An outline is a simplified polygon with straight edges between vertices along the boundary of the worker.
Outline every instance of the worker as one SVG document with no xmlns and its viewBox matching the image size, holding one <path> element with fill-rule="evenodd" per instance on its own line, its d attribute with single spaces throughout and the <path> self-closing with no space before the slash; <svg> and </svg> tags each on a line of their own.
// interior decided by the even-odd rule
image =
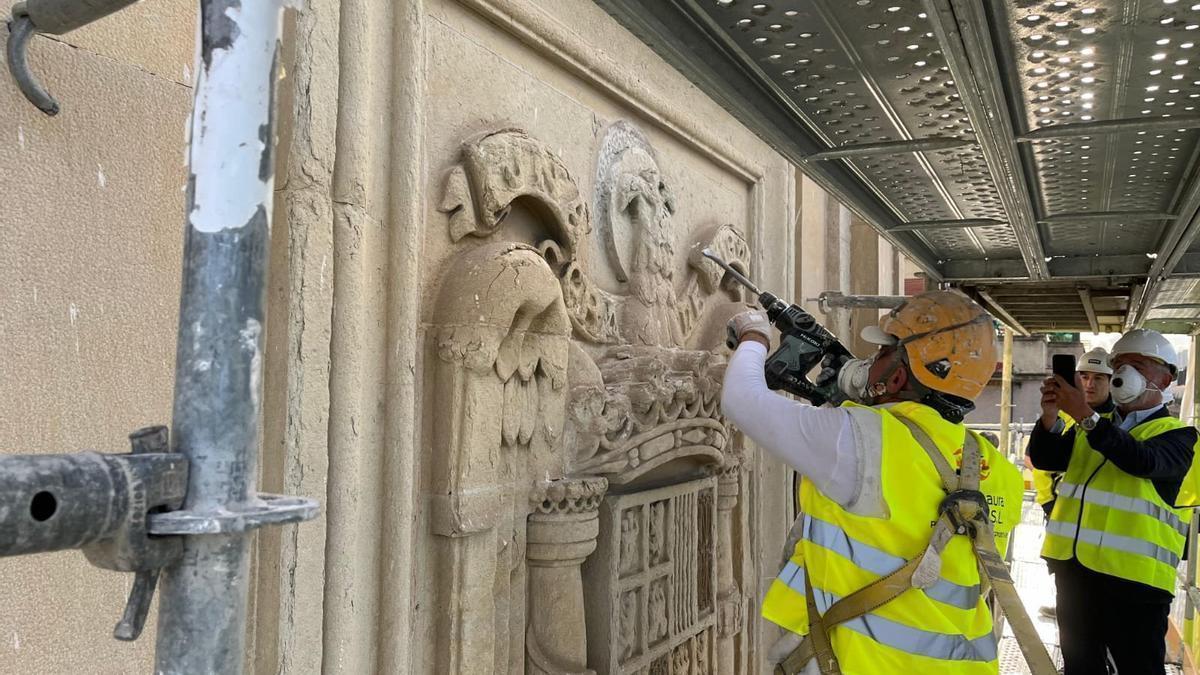
<svg viewBox="0 0 1200 675">
<path fill-rule="evenodd" d="M 839 600 L 896 571 L 926 552 L 946 493 L 943 476 L 961 467 L 964 454 L 983 459 L 975 464 L 981 503 L 986 498 L 996 546 L 1002 551 L 1020 515 L 1023 485 L 1019 472 L 990 443 L 964 427 L 962 420 L 995 371 L 995 331 L 991 317 L 968 297 L 951 291 L 932 291 L 914 297 L 862 332 L 863 339 L 880 347 L 870 360 L 852 359 L 836 370 L 838 386 L 851 400 L 839 407 L 813 407 L 768 390 L 763 371 L 772 328 L 760 312 L 746 312 L 731 319 L 730 330 L 740 343 L 727 368 L 722 398 L 723 415 L 758 444 L 800 473 L 801 534 L 788 562 L 770 588 L 763 605 L 763 616 L 787 631 L 768 654 L 783 674 L 830 672 L 828 661 L 836 657 L 841 673 L 997 673 L 998 664 L 992 617 L 981 591 L 979 568 L 969 538 L 954 535 L 941 553 L 941 565 L 921 589 L 905 583 L 885 601 L 851 612 L 852 618 L 823 631 L 808 605 L 821 617 Z M 811 624 L 814 641 L 806 643 Z"/>
<path fill-rule="evenodd" d="M 1088 405 L 1102 416 L 1111 419 L 1116 409 L 1111 397 L 1110 388 L 1112 372 L 1109 353 L 1102 347 L 1096 347 L 1084 354 L 1077 364 L 1076 371 Z M 1057 496 L 1058 485 L 1062 478 L 1063 473 L 1059 471 L 1045 471 L 1033 468 L 1033 482 L 1035 489 L 1035 500 L 1043 509 L 1045 522 L 1048 522 Z M 1051 619 L 1057 619 L 1057 607 L 1053 603 L 1039 607 L 1039 614 Z M 1059 417 L 1063 427 L 1058 429 L 1059 434 L 1076 423 L 1065 411 L 1059 410 Z M 1026 459 L 1032 463 L 1026 453 Z"/>
<path fill-rule="evenodd" d="M 1122 335 L 1111 351 L 1111 391 L 1118 413 L 1110 420 L 1089 404 L 1078 375 L 1074 384 L 1056 375 L 1046 380 L 1042 388 L 1042 415 L 1031 436 L 1028 455 L 1039 469 L 1064 472 L 1047 528 L 1042 554 L 1055 578 L 1059 634 L 1066 675 L 1105 673 L 1106 649 L 1120 673 L 1163 673 L 1168 612 L 1174 593 L 1177 565 L 1183 552 L 1188 514 L 1174 506 L 1182 482 L 1190 467 L 1198 432 L 1167 413 L 1165 394 L 1179 369 L 1176 351 L 1161 333 L 1139 328 Z M 1059 417 L 1060 410 L 1077 422 L 1068 428 Z"/>
<path fill-rule="evenodd" d="M 1110 391 L 1110 384 L 1112 373 L 1109 353 L 1102 347 L 1096 347 L 1084 354 L 1077 364 L 1076 370 L 1088 405 L 1103 417 L 1111 418 L 1115 410 Z M 1048 520 L 1056 498 L 1057 483 L 1061 480 L 1062 472 L 1041 470 L 1033 468 L 1033 482 L 1035 489 L 1035 501 L 1042 507 L 1046 520 Z M 1059 415 L 1066 429 L 1076 422 L 1065 412 L 1060 410 Z"/>
</svg>

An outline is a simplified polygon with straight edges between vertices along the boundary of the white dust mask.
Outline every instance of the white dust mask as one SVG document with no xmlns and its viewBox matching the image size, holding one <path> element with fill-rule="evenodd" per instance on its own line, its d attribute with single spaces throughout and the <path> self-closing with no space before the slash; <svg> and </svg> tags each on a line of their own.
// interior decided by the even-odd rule
<svg viewBox="0 0 1200 675">
<path fill-rule="evenodd" d="M 1115 402 L 1123 405 L 1131 403 L 1139 398 L 1147 390 L 1147 382 L 1144 376 L 1132 365 L 1126 364 L 1116 370 L 1111 381 L 1111 393 Z"/>
<path fill-rule="evenodd" d="M 869 359 L 850 359 L 844 363 L 838 374 L 838 387 L 849 400 L 860 403 L 865 403 L 875 396 L 879 395 L 874 385 L 869 382 L 869 372 L 876 360 L 876 356 Z"/>
</svg>

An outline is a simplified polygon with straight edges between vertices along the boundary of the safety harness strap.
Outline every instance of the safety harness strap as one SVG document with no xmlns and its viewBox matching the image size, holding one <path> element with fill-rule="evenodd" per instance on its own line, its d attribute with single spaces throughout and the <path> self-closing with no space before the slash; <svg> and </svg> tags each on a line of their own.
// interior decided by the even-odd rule
<svg viewBox="0 0 1200 675">
<path fill-rule="evenodd" d="M 939 507 L 940 515 L 926 550 L 893 572 L 838 600 L 823 615 L 817 611 L 811 582 L 805 581 L 810 633 L 775 669 L 775 675 L 798 675 L 810 659 L 817 658 L 821 675 L 840 675 L 840 669 L 828 637 L 833 627 L 868 613 L 889 602 L 911 588 L 928 588 L 940 575 L 942 551 L 956 533 L 970 536 L 983 580 L 995 590 L 995 596 L 1008 619 L 1033 675 L 1056 675 L 1057 671 L 1018 596 L 1004 559 L 996 550 L 986 503 L 978 492 L 981 464 L 981 450 L 976 439 L 968 432 L 964 439 L 962 471 L 957 473 L 922 428 L 909 419 L 897 418 L 904 423 L 920 446 L 927 452 L 940 477 L 947 496 Z"/>
</svg>

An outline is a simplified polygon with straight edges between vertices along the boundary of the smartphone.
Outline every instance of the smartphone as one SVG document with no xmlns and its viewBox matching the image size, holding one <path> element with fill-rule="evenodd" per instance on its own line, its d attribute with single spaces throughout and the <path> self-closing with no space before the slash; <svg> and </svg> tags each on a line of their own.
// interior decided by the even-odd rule
<svg viewBox="0 0 1200 675">
<path fill-rule="evenodd" d="M 1075 386 L 1076 362 L 1076 356 L 1069 354 L 1056 354 L 1052 356 L 1052 373 L 1061 377 L 1071 386 Z"/>
</svg>

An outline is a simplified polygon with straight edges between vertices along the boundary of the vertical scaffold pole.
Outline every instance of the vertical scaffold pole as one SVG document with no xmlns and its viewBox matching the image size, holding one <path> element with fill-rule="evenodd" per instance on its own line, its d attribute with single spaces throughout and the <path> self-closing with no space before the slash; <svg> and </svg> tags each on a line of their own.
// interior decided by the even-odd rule
<svg viewBox="0 0 1200 675">
<path fill-rule="evenodd" d="M 1012 457 L 1013 453 L 1010 447 L 1011 437 L 1010 431 L 1012 411 L 1012 373 L 1013 329 L 1005 325 L 1004 332 L 1001 379 L 1000 414 L 999 444 L 1001 452 L 1007 457 Z"/>
<path fill-rule="evenodd" d="M 254 505 L 261 403 L 260 398 L 265 276 L 273 192 L 274 97 L 284 3 L 279 0 L 200 0 L 200 37 L 194 105 L 190 125 L 189 177 L 177 355 L 172 441 L 191 464 L 185 508 L 195 514 L 236 512 Z M 244 655 L 250 533 L 234 531 L 186 537 L 183 561 L 164 569 L 160 602 L 156 657 L 157 673 L 241 673 Z"/>
<path fill-rule="evenodd" d="M 1194 592 L 1197 582 L 1197 538 L 1200 533 L 1200 527 L 1195 510 L 1192 509 L 1187 542 L 1187 560 L 1185 568 L 1184 588 L 1185 594 L 1184 623 L 1182 641 L 1189 648 L 1194 647 L 1196 606 L 1194 600 Z M 1191 425 L 1196 425 L 1198 420 L 1197 411 L 1200 401 L 1197 395 L 1200 384 L 1200 374 L 1197 367 L 1200 362 L 1200 336 L 1192 335 L 1190 346 L 1183 404 L 1180 414 L 1184 422 Z"/>
</svg>

